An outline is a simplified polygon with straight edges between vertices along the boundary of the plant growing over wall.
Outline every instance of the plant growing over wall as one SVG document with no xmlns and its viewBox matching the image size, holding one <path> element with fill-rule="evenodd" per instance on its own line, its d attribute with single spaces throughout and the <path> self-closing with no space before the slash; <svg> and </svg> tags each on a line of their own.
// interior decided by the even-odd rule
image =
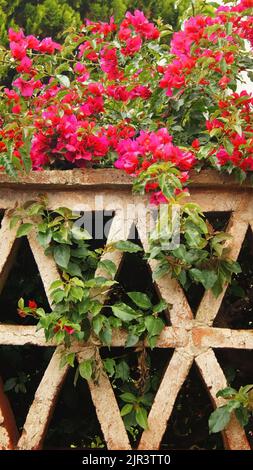
<svg viewBox="0 0 253 470">
<path fill-rule="evenodd" d="M 217 393 L 217 397 L 221 397 L 227 400 L 227 404 L 225 404 L 214 411 L 211 415 L 209 419 L 209 425 L 210 433 L 215 433 L 221 431 L 226 427 L 230 420 L 232 412 L 233 414 L 234 412 L 238 420 L 242 426 L 246 426 L 248 423 L 253 410 L 253 385 L 248 385 L 244 386 L 241 386 L 238 391 L 231 387 L 224 388 Z"/>
<path fill-rule="evenodd" d="M 4 61 L 11 60 L 17 72 L 11 88 L 1 90 L 0 117 L 0 163 L 11 176 L 16 177 L 20 171 L 55 169 L 116 167 L 133 176 L 135 191 L 151 193 L 151 202 L 155 204 L 167 204 L 169 212 L 172 204 L 181 203 L 190 181 L 190 171 L 212 168 L 235 175 L 240 182 L 253 170 L 253 154 L 252 95 L 245 90 L 237 93 L 236 88 L 241 72 L 252 69 L 252 53 L 247 50 L 246 40 L 252 47 L 252 0 L 243 0 L 236 5 L 219 7 L 208 15 L 199 15 L 186 21 L 183 30 L 174 34 L 169 47 L 164 38 L 171 35 L 171 27 L 151 23 L 139 10 L 126 14 L 124 19 L 118 26 L 112 17 L 109 23 L 87 21 L 80 31 L 68 33 L 63 44 L 53 41 L 50 37 L 40 40 L 32 35 L 26 36 L 23 31 L 9 30 L 10 51 L 4 54 Z M 134 345 L 146 335 L 149 345 L 153 348 L 164 324 L 160 314 L 165 307 L 163 303 L 153 305 L 145 293 L 127 292 L 128 301 L 105 305 L 98 299 L 115 285 L 115 265 L 98 261 L 103 250 L 91 250 L 88 242 L 90 235 L 75 225 L 76 216 L 65 207 L 49 211 L 43 202 L 34 202 L 13 217 L 13 224 L 23 221 L 18 229 L 17 236 L 27 235 L 36 223 L 38 239 L 48 255 L 53 256 L 60 272 L 60 279 L 55 281 L 51 287 L 53 310 L 49 315 L 35 304 L 25 306 L 21 298 L 19 305 L 19 315 L 35 315 L 48 338 L 70 347 L 72 338 L 78 341 L 88 340 L 94 333 L 103 344 L 110 345 L 113 328 L 124 327 L 128 332 L 127 346 Z M 241 267 L 229 258 L 227 234 L 214 232 L 205 220 L 199 207 L 182 203 L 181 220 L 182 243 L 176 250 L 163 249 L 162 239 L 151 238 L 149 257 L 158 260 L 160 275 L 168 271 L 187 288 L 195 281 L 218 296 L 222 288 Z M 96 357 L 79 365 L 78 374 L 87 379 L 97 379 Z M 131 399 L 123 412 L 127 417 L 141 401 Z M 73 367 L 75 356 L 71 351 L 63 359 Z M 96 269 L 99 265 L 107 272 L 107 276 L 95 276 Z M 142 417 L 135 416 L 136 422 L 144 428 L 145 414 L 142 410 Z M 139 247 L 129 243 L 122 251 L 139 251 Z M 104 249 L 122 249 L 122 243 Z"/>
</svg>

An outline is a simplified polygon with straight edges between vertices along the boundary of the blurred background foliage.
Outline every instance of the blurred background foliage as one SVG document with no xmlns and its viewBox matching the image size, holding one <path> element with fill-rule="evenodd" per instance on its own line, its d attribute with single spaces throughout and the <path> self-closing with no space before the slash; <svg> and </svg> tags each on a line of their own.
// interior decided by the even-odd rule
<svg viewBox="0 0 253 470">
<path fill-rule="evenodd" d="M 168 23 L 172 25 L 174 29 L 179 29 L 182 21 L 185 17 L 194 14 L 204 9 L 209 9 L 206 1 L 201 0 L 99 0 L 34 0 L 0 0 L 0 44 L 7 45 L 7 33 L 9 27 L 22 27 L 27 34 L 32 34 L 40 36 L 51 36 L 58 40 L 63 31 L 71 26 L 78 27 L 82 22 L 84 18 L 105 21 L 113 15 L 116 21 L 121 20 L 127 10 L 139 9 L 144 11 L 147 17 L 153 20 L 161 18 L 164 23 Z"/>
</svg>

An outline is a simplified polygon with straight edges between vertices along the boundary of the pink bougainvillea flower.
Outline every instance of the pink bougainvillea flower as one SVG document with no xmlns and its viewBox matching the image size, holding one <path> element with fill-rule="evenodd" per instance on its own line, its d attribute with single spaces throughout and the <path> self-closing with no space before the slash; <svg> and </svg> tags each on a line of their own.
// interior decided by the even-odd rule
<svg viewBox="0 0 253 470">
<path fill-rule="evenodd" d="M 114 21 L 114 17 L 112 16 L 110 19 L 109 23 L 104 22 L 100 21 L 98 22 L 94 22 L 88 19 L 85 20 L 86 26 L 88 26 L 92 33 L 102 35 L 106 37 L 107 36 L 111 33 L 117 30 L 117 26 Z"/>
<path fill-rule="evenodd" d="M 150 198 L 150 203 L 156 205 L 156 206 L 161 204 L 168 203 L 168 199 L 163 195 L 162 191 L 157 191 L 153 193 Z"/>
<path fill-rule="evenodd" d="M 28 98 L 32 96 L 35 89 L 40 88 L 41 88 L 42 84 L 40 80 L 35 81 L 33 78 L 27 81 L 19 77 L 13 83 L 13 85 L 19 89 L 22 96 Z"/>
<path fill-rule="evenodd" d="M 16 69 L 18 72 L 25 73 L 29 74 L 31 72 L 32 64 L 32 60 L 26 56 L 24 56 L 21 60 L 20 64 L 16 67 Z"/>
<path fill-rule="evenodd" d="M 65 331 L 70 335 L 72 335 L 75 331 L 75 329 L 69 326 L 65 325 L 64 328 Z"/>
<path fill-rule="evenodd" d="M 225 89 L 230 81 L 230 78 L 226 76 L 224 76 L 219 80 L 218 84 L 222 87 L 221 88 Z"/>
<path fill-rule="evenodd" d="M 12 55 L 12 57 L 16 59 L 21 60 L 26 56 L 27 45 L 26 41 L 23 41 L 23 40 L 19 42 L 13 42 L 15 41 L 10 42 L 10 48 Z"/>
<path fill-rule="evenodd" d="M 62 46 L 54 41 L 53 41 L 51 37 L 46 37 L 48 38 L 44 38 L 39 44 L 37 48 L 37 50 L 41 52 L 41 53 L 54 54 L 55 50 L 61 50 Z"/>
<path fill-rule="evenodd" d="M 16 91 L 8 89 L 9 88 L 4 88 L 4 92 L 8 99 L 10 100 L 14 100 L 15 102 L 19 102 L 20 98 L 20 97 Z"/>
<path fill-rule="evenodd" d="M 13 28 L 9 28 L 8 33 L 8 35 L 9 41 L 20 42 L 25 37 L 24 34 L 23 30 L 21 29 L 18 31 L 14 31 Z"/>
<path fill-rule="evenodd" d="M 135 37 L 131 37 L 126 40 L 126 46 L 121 49 L 122 54 L 127 56 L 131 56 L 133 55 L 141 49 L 142 44 L 142 40 L 140 36 L 133 36 Z"/>
</svg>

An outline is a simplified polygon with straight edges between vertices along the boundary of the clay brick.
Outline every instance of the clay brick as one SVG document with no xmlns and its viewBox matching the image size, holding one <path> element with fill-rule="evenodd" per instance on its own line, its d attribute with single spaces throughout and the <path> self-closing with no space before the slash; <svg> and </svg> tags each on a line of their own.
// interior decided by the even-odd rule
<svg viewBox="0 0 253 470">
<path fill-rule="evenodd" d="M 139 445 L 139 449 L 158 449 L 174 406 L 177 396 L 195 359 L 206 388 L 215 407 L 223 404 L 223 400 L 215 398 L 217 391 L 226 385 L 226 379 L 211 348 L 229 348 L 253 350 L 253 330 L 235 330 L 211 327 L 227 289 L 216 300 L 210 293 L 206 293 L 201 302 L 195 319 L 182 289 L 175 279 L 171 279 L 167 274 L 157 281 L 155 285 L 158 295 L 173 306 L 167 314 L 170 318 L 172 326 L 165 327 L 157 342 L 157 348 L 176 348 L 168 365 L 148 417 L 149 428 L 143 432 Z M 85 170 L 60 172 L 56 171 L 33 173 L 27 177 L 21 176 L 18 183 L 11 181 L 5 174 L 0 174 L 0 208 L 7 209 L 36 198 L 39 192 L 48 196 L 48 204 L 51 209 L 61 206 L 66 206 L 73 210 L 113 210 L 115 214 L 109 235 L 108 243 L 123 238 L 127 239 L 128 233 L 121 235 L 125 215 L 124 210 L 129 203 L 134 208 L 141 202 L 147 204 L 148 196 L 133 195 L 131 191 L 131 178 L 120 172 L 108 169 L 98 170 Z M 0 385 L 0 446 L 7 448 L 30 449 L 41 448 L 57 400 L 58 394 L 67 373 L 67 367 L 59 370 L 59 354 L 55 351 L 38 388 L 26 419 L 23 432 L 17 444 L 18 434 L 10 405 Z M 228 230 L 233 237 L 230 243 L 232 259 L 237 259 L 249 224 L 253 227 L 253 192 L 247 180 L 241 187 L 237 186 L 233 178 L 223 176 L 211 171 L 203 172 L 198 175 L 192 174 L 191 200 L 199 204 L 203 211 L 233 211 Z M 89 381 L 90 391 L 105 440 L 109 449 L 130 449 L 129 441 L 110 381 L 103 369 L 98 350 L 102 346 L 97 338 L 92 337 L 88 342 L 72 344 L 72 350 L 78 353 L 79 362 L 95 353 L 101 368 L 101 373 L 97 382 Z M 42 330 L 36 332 L 36 326 L 0 325 L 0 345 L 31 345 L 48 347 L 55 344 L 46 342 Z M 10 231 L 8 214 L 5 214 L 0 232 L 0 290 L 5 283 L 14 258 L 17 245 L 15 241 L 15 230 Z M 43 249 L 38 244 L 35 237 L 32 233 L 28 239 L 48 297 L 50 285 L 59 275 L 53 259 L 45 256 Z M 244 431 L 234 417 L 223 434 L 224 443 L 228 449 L 250 449 Z M 135 222 L 145 250 L 148 242 L 146 234 L 145 220 L 136 220 L 134 209 L 128 216 L 128 226 Z M 124 330 L 113 332 L 112 348 L 124 346 L 127 334 Z M 120 271 L 123 253 L 116 251 L 108 251 L 103 257 L 113 261 Z M 149 268 L 153 271 L 156 263 L 152 261 Z M 100 269 L 96 275 L 108 275 Z M 103 303 L 108 293 L 100 298 Z M 94 195 L 101 198 L 95 201 Z"/>
</svg>

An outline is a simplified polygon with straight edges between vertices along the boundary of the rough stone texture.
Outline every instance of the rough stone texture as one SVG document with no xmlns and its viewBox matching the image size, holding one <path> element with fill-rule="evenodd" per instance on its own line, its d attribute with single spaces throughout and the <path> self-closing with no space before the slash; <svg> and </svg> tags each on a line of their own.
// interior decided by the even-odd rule
<svg viewBox="0 0 253 470">
<path fill-rule="evenodd" d="M 68 370 L 68 366 L 60 368 L 61 351 L 61 347 L 58 347 L 54 353 L 46 370 L 39 386 L 37 390 L 32 404 L 29 410 L 23 429 L 22 434 L 17 444 L 17 449 L 24 450 L 32 450 L 41 448 L 57 399 L 60 390 L 66 376 Z"/>
<path fill-rule="evenodd" d="M 0 236 L 1 247 L 0 252 L 0 293 L 4 285 L 8 276 L 10 270 L 19 244 L 19 240 L 15 240 L 16 234 L 16 229 L 10 230 L 10 220 L 7 214 L 5 214 L 1 223 Z"/>
<path fill-rule="evenodd" d="M 35 233 L 29 233 L 28 240 L 36 263 L 44 286 L 44 288 L 48 298 L 49 304 L 51 304 L 50 293 L 50 287 L 52 283 L 59 278 L 59 274 L 55 263 L 51 257 L 45 255 L 44 250 L 39 244 L 36 239 Z"/>
<path fill-rule="evenodd" d="M 28 175 L 20 174 L 18 178 L 18 184 L 30 189 L 34 187 L 37 189 L 42 187 L 51 188 L 58 188 L 67 187 L 71 190 L 80 187 L 95 187 L 99 189 L 106 187 L 110 187 L 114 188 L 116 186 L 131 187 L 132 183 L 132 177 L 118 170 L 117 169 L 78 169 L 62 171 L 56 170 L 52 170 L 40 172 L 32 172 Z M 226 175 L 222 175 L 213 170 L 205 170 L 200 173 L 191 172 L 191 178 L 192 186 L 202 187 L 206 188 L 219 187 L 238 188 L 238 183 L 233 177 Z M 17 187 L 17 182 L 4 173 L 0 171 L 0 183 L 1 187 Z M 252 187 L 249 177 L 243 184 L 243 189 Z"/>
<path fill-rule="evenodd" d="M 195 360 L 214 406 L 219 406 L 223 401 L 216 398 L 216 392 L 226 385 L 226 380 L 214 354 L 212 348 L 229 348 L 253 350 L 253 330 L 235 330 L 211 327 L 227 289 L 216 300 L 207 292 L 201 301 L 195 320 L 183 291 L 177 282 L 166 275 L 155 283 L 158 295 L 172 305 L 168 313 L 172 326 L 165 327 L 157 343 L 158 348 L 176 348 L 168 365 L 148 417 L 149 429 L 144 431 L 139 444 L 139 449 L 158 449 L 173 409 L 176 398 L 194 360 Z M 52 209 L 61 206 L 66 206 L 73 210 L 113 210 L 115 215 L 109 234 L 108 243 L 121 239 L 127 239 L 132 223 L 136 224 L 144 249 L 147 245 L 146 227 L 144 219 L 137 220 L 135 209 L 140 203 L 148 205 L 148 198 L 131 194 L 131 178 L 117 171 L 111 170 L 77 170 L 62 172 L 53 171 L 33 173 L 28 177 L 21 179 L 21 184 L 17 184 L 4 175 L 0 174 L 0 208 L 7 209 L 13 208 L 17 202 L 21 204 L 37 197 L 38 193 L 47 194 L 49 205 Z M 232 178 L 220 176 L 213 172 L 203 172 L 193 176 L 191 200 L 201 205 L 203 211 L 232 211 L 228 231 L 234 238 L 229 243 L 232 258 L 237 259 L 249 224 L 253 227 L 253 193 L 247 182 L 241 187 L 236 186 Z M 59 369 L 59 353 L 55 352 L 39 386 L 28 414 L 22 435 L 17 445 L 19 449 L 40 449 L 67 369 Z M 129 449 L 130 445 L 123 423 L 114 393 L 106 373 L 102 370 L 98 383 L 89 382 L 91 394 L 106 442 L 109 449 Z M 46 342 L 42 331 L 37 331 L 34 326 L 0 325 L 0 345 L 24 345 L 28 344 L 45 347 L 55 345 Z M 15 255 L 15 230 L 10 231 L 8 214 L 4 217 L 0 234 L 0 289 L 5 283 Z M 0 386 L 0 447 L 5 448 L 15 448 L 18 438 L 15 423 L 8 400 Z M 53 260 L 45 255 L 32 233 L 29 240 L 48 298 L 50 285 L 59 275 Z M 249 449 L 244 431 L 234 417 L 223 435 L 226 449 Z M 80 361 L 96 352 L 96 358 L 102 369 L 99 353 L 100 342 L 93 336 L 86 344 L 73 343 L 72 350 L 78 352 Z M 115 251 L 107 251 L 104 255 L 104 259 L 112 259 L 119 271 L 121 266 L 122 253 Z M 124 346 L 126 339 L 126 332 L 118 331 L 113 334 L 112 347 Z M 123 224 L 127 220 L 127 229 L 123 233 Z M 131 204 L 131 210 L 126 213 L 127 204 Z M 96 275 L 106 274 L 100 268 Z M 156 267 L 153 261 L 150 265 L 151 271 Z M 105 302 L 108 291 L 100 300 Z"/>
<path fill-rule="evenodd" d="M 143 432 L 138 448 L 139 449 L 146 449 L 153 450 L 158 449 L 164 433 L 166 431 L 167 423 L 173 410 L 174 404 L 178 394 L 187 376 L 193 361 L 193 357 L 183 351 L 176 351 L 173 354 L 156 395 L 155 399 L 148 417 L 148 429 Z"/>
<path fill-rule="evenodd" d="M 218 298 L 214 298 L 214 297 L 210 291 L 206 292 L 201 302 L 196 315 L 196 319 L 201 322 L 210 324 L 211 325 L 219 309 L 223 299 L 226 292 L 227 287 L 226 285 L 222 292 Z M 231 217 L 229 226 L 227 232 L 233 237 L 233 241 L 230 252 L 230 257 L 235 260 L 237 260 L 243 242 L 247 231 L 248 226 L 248 222 L 241 220 L 239 214 L 234 213 Z M 229 242 L 227 245 L 229 246 Z"/>
<path fill-rule="evenodd" d="M 124 424 L 122 420 L 117 402 L 109 379 L 103 368 L 102 362 L 99 355 L 94 348 L 86 348 L 86 350 L 78 354 L 78 361 L 81 362 L 94 356 L 95 356 L 97 367 L 100 367 L 100 373 L 97 382 L 91 381 L 88 382 L 93 402 L 96 409 L 97 416 L 106 441 L 108 450 L 127 450 L 131 449 L 127 433 Z"/>
<path fill-rule="evenodd" d="M 0 448 L 4 450 L 9 450 L 14 449 L 18 440 L 19 436 L 14 416 L 8 399 L 3 389 L 3 383 L 0 377 Z"/>
</svg>

